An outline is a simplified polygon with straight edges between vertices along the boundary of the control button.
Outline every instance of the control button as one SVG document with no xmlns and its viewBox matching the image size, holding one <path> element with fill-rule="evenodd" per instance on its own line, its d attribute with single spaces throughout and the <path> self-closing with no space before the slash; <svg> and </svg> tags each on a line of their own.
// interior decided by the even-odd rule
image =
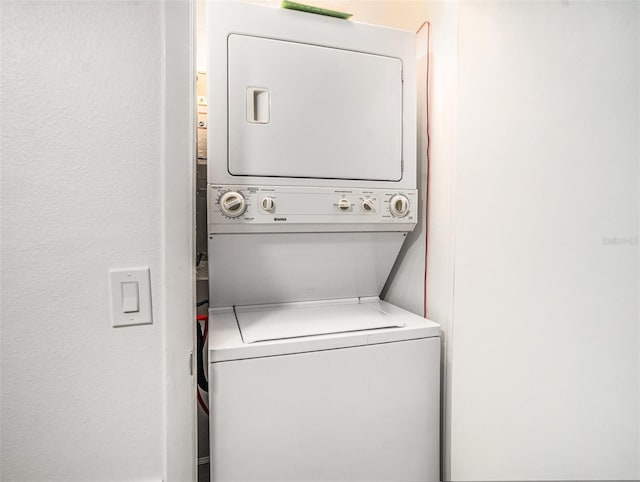
<svg viewBox="0 0 640 482">
<path fill-rule="evenodd" d="M 232 218 L 236 218 L 242 215 L 246 210 L 246 203 L 244 197 L 240 193 L 233 191 L 223 193 L 219 200 L 219 206 L 221 211 L 224 215 Z"/>
<path fill-rule="evenodd" d="M 390 200 L 390 210 L 391 214 L 395 217 L 404 217 L 408 214 L 409 210 L 409 201 L 407 197 L 401 194 L 397 194 L 392 196 Z"/>
<path fill-rule="evenodd" d="M 347 211 L 350 209 L 351 205 L 349 200 L 343 198 L 338 201 L 337 204 L 338 209 L 342 211 Z"/>
<path fill-rule="evenodd" d="M 261 202 L 261 206 L 263 210 L 272 212 L 275 208 L 275 202 L 273 198 L 268 196 L 263 198 Z"/>
<path fill-rule="evenodd" d="M 375 205 L 373 200 L 371 199 L 364 199 L 362 202 L 362 210 L 369 213 L 370 212 L 374 212 L 375 210 Z"/>
</svg>

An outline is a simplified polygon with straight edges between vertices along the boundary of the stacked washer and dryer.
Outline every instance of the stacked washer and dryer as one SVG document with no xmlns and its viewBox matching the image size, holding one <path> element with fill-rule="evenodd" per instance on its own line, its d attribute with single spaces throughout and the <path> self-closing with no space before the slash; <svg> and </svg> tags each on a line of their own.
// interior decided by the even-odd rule
<svg viewBox="0 0 640 482">
<path fill-rule="evenodd" d="M 229 2 L 208 3 L 209 60 L 208 79 L 208 228 L 210 327 L 209 360 L 211 482 L 430 481 L 439 480 L 439 390 L 440 342 L 438 325 L 378 299 L 406 236 L 417 223 L 415 37 L 412 33 L 283 9 Z"/>
</svg>

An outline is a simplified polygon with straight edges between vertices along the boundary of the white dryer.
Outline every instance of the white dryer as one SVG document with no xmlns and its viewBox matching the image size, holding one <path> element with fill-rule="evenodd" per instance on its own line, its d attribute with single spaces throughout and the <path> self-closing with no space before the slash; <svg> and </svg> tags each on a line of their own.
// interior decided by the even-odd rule
<svg viewBox="0 0 640 482">
<path fill-rule="evenodd" d="M 439 404 L 440 342 L 438 325 L 378 299 L 404 240 L 417 223 L 415 93 L 415 39 L 412 33 L 287 10 L 230 2 L 209 2 L 208 208 L 210 332 L 209 357 L 211 482 L 312 482 L 434 481 L 439 479 Z"/>
</svg>

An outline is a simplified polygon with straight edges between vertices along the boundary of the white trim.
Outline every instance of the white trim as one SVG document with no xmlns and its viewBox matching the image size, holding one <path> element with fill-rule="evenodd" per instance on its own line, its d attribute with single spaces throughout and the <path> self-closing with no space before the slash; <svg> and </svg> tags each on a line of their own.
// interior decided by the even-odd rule
<svg viewBox="0 0 640 482">
<path fill-rule="evenodd" d="M 195 336 L 194 324 L 195 316 L 195 210 L 194 205 L 196 92 L 195 87 L 195 0 L 164 0 L 164 90 L 162 113 L 163 117 L 162 204 L 162 221 L 163 298 L 165 318 L 161 321 L 164 325 L 165 372 L 164 387 L 164 482 L 187 482 L 197 480 L 197 463 L 195 377 L 191 375 Z"/>
</svg>

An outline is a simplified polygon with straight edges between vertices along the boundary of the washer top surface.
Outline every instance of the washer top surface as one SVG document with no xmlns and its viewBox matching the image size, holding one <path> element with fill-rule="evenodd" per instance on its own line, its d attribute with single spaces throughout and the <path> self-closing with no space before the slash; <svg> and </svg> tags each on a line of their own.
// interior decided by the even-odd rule
<svg viewBox="0 0 640 482">
<path fill-rule="evenodd" d="M 309 302 L 285 303 L 274 305 L 260 305 L 230 308 L 211 309 L 209 313 L 210 332 L 209 347 L 209 362 L 216 362 L 263 357 L 401 341 L 439 336 L 439 325 L 374 297 L 366 299 L 358 298 Z"/>
<path fill-rule="evenodd" d="M 247 343 L 321 335 L 387 328 L 396 328 L 406 326 L 403 320 L 384 311 L 378 303 L 370 303 L 357 304 L 347 303 L 318 304 L 294 303 L 271 307 L 236 307 L 236 316 L 243 340 Z"/>
</svg>

